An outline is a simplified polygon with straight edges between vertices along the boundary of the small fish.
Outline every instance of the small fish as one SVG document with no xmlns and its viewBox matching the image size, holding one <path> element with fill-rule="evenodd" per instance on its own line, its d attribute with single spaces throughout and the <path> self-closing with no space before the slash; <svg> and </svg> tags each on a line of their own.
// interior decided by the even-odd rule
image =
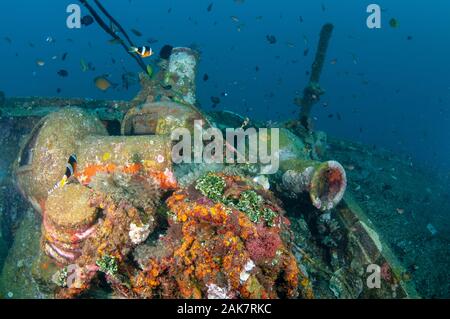
<svg viewBox="0 0 450 319">
<path fill-rule="evenodd" d="M 130 86 L 135 84 L 139 81 L 138 79 L 138 75 L 132 72 L 129 72 L 125 71 L 122 75 L 121 77 L 122 81 L 122 88 L 125 88 L 123 89 L 128 90 Z M 149 71 L 153 72 L 151 71 L 153 70 L 148 70 L 152 67 L 150 66 L 151 65 L 147 66 L 147 74 Z"/>
<path fill-rule="evenodd" d="M 88 70 L 92 71 L 96 71 L 94 70 L 96 69 L 92 62 L 90 62 L 86 65 L 88 65 Z"/>
<path fill-rule="evenodd" d="M 47 193 L 50 194 L 57 189 L 65 186 L 70 178 L 72 176 L 73 176 L 76 171 L 77 163 L 77 158 L 75 154 L 71 154 L 69 158 L 67 163 L 65 173 L 61 180 L 57 183 L 56 182 L 55 186 Z"/>
<path fill-rule="evenodd" d="M 136 29 L 131 29 L 131 32 L 137 36 L 140 37 L 142 37 L 143 34 L 138 30 Z"/>
<path fill-rule="evenodd" d="M 37 66 L 41 67 L 45 66 L 45 61 L 43 60 L 40 59 L 36 60 L 36 62 Z"/>
<path fill-rule="evenodd" d="M 87 72 L 89 69 L 89 67 L 87 63 L 86 63 L 84 59 L 81 59 L 80 62 L 80 64 L 82 72 Z"/>
<path fill-rule="evenodd" d="M 405 210 L 401 208 L 396 208 L 397 213 L 401 215 L 404 214 Z"/>
<path fill-rule="evenodd" d="M 135 53 L 142 57 L 143 58 L 147 58 L 153 55 L 153 51 L 150 47 L 146 46 L 143 46 L 139 48 L 135 47 L 131 47 L 129 51 L 131 53 Z"/>
<path fill-rule="evenodd" d="M 355 166 L 350 164 L 350 165 L 345 166 L 345 169 L 350 170 L 348 171 L 352 171 L 355 170 Z"/>
<path fill-rule="evenodd" d="M 303 35 L 303 39 L 305 46 L 308 46 L 309 42 L 308 37 L 307 39 L 306 35 Z"/>
<path fill-rule="evenodd" d="M 397 28 L 399 27 L 399 23 L 397 19 L 393 18 L 389 21 L 389 25 L 393 28 Z"/>
<path fill-rule="evenodd" d="M 203 77 L 203 81 L 205 81 L 205 82 L 209 80 L 209 75 L 205 73 Z"/>
<path fill-rule="evenodd" d="M 246 117 L 241 125 L 241 129 L 243 129 L 248 126 L 248 125 L 250 122 L 250 118 Z"/>
<path fill-rule="evenodd" d="M 335 65 L 336 65 L 338 61 L 335 57 L 335 59 L 331 60 L 330 64 Z"/>
<path fill-rule="evenodd" d="M 68 55 L 68 52 L 65 52 L 62 56 L 61 60 L 64 61 L 65 61 Z"/>
<path fill-rule="evenodd" d="M 150 44 L 154 44 L 158 42 L 158 40 L 153 38 L 149 38 L 148 40 L 147 38 L 147 42 Z"/>
<path fill-rule="evenodd" d="M 275 44 L 277 41 L 276 37 L 273 35 L 266 35 L 266 37 L 267 41 L 271 44 Z"/>
<path fill-rule="evenodd" d="M 241 22 L 240 21 L 239 18 L 235 16 L 232 16 L 229 18 L 233 19 L 231 20 L 237 23 Z"/>
<path fill-rule="evenodd" d="M 102 91 L 107 91 L 112 85 L 110 81 L 105 77 L 107 76 L 99 76 L 94 79 L 94 83 L 97 88 Z"/>
<path fill-rule="evenodd" d="M 95 22 L 94 21 L 93 17 L 89 15 L 87 15 L 81 18 L 81 25 L 86 26 L 88 26 Z"/>
<path fill-rule="evenodd" d="M 147 75 L 151 78 L 153 75 L 154 71 L 152 66 L 151 65 L 147 65 L 146 69 L 147 73 Z"/>
<path fill-rule="evenodd" d="M 287 42 L 286 45 L 290 48 L 295 48 L 295 44 L 291 42 Z"/>
<path fill-rule="evenodd" d="M 430 232 L 432 236 L 436 235 L 438 232 L 436 228 L 430 223 L 426 225 L 426 227 L 429 232 Z"/>
<path fill-rule="evenodd" d="M 207 8 L 207 12 L 211 12 L 213 8 L 214 3 L 210 3 L 208 7 Z"/>
<path fill-rule="evenodd" d="M 124 43 L 123 40 L 122 40 L 119 38 L 115 38 L 108 41 L 108 43 L 112 45 L 115 45 Z"/>
<path fill-rule="evenodd" d="M 212 104 L 213 102 L 213 108 L 215 108 L 219 103 L 220 105 L 221 101 L 219 97 L 212 96 L 211 99 Z"/>
<path fill-rule="evenodd" d="M 62 77 L 67 77 L 69 74 L 67 70 L 62 69 L 58 71 L 57 74 Z"/>
</svg>

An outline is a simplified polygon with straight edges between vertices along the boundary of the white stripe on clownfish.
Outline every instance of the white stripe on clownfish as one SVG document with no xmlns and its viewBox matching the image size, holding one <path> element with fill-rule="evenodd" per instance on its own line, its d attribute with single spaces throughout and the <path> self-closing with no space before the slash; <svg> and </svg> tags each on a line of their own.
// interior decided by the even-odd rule
<svg viewBox="0 0 450 319">
<path fill-rule="evenodd" d="M 65 186 L 67 183 L 69 179 L 74 173 L 76 169 L 77 163 L 77 158 L 75 154 L 70 155 L 70 156 L 66 165 L 66 169 L 65 173 L 60 181 L 55 184 L 53 188 L 49 191 L 48 192 L 49 195 L 57 189 Z"/>
</svg>

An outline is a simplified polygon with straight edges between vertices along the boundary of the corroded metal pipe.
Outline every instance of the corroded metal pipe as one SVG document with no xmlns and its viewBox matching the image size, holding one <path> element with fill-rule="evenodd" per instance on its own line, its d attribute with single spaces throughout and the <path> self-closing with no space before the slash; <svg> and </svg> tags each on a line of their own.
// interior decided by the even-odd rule
<svg viewBox="0 0 450 319">
<path fill-rule="evenodd" d="M 345 193 L 347 182 L 346 174 L 342 165 L 335 161 L 328 161 L 323 163 L 311 161 L 311 162 L 299 160 L 295 169 L 287 170 L 282 177 L 282 186 L 294 196 L 308 191 L 312 204 L 318 209 L 324 211 L 334 208 L 342 199 Z"/>
<path fill-rule="evenodd" d="M 22 147 L 14 167 L 16 183 L 23 194 L 38 211 L 43 212 L 48 195 L 64 174 L 69 156 L 77 154 L 77 168 L 73 175 L 82 183 L 88 183 L 93 176 L 100 172 L 112 172 L 118 170 L 131 174 L 141 170 L 148 172 L 160 172 L 166 174 L 167 179 L 163 182 L 171 182 L 171 142 L 169 136 L 129 136 L 113 137 L 109 136 L 104 126 L 96 117 L 76 108 L 68 108 L 45 117 L 34 129 Z"/>
<path fill-rule="evenodd" d="M 171 87 L 173 92 L 176 94 L 175 100 L 178 102 L 193 105 L 196 103 L 196 85 L 195 81 L 196 77 L 198 61 L 198 53 L 189 48 L 174 48 L 170 57 L 169 65 L 164 78 L 164 84 Z"/>
<path fill-rule="evenodd" d="M 148 174 L 156 172 L 160 172 L 166 175 L 168 182 L 171 178 L 172 167 L 171 152 L 171 143 L 170 136 L 156 135 L 151 136 L 126 136 L 114 137 L 110 136 L 104 137 L 90 136 L 84 139 L 77 150 L 78 162 L 77 172 L 74 176 L 83 184 L 88 185 L 94 176 L 100 173 L 104 173 L 121 172 L 133 175 L 139 173 Z"/>
<path fill-rule="evenodd" d="M 279 153 L 280 169 L 282 177 L 281 180 L 281 186 L 288 196 L 294 198 L 303 193 L 308 193 L 312 204 L 317 208 L 324 211 L 334 208 L 342 199 L 346 190 L 347 184 L 347 179 L 345 170 L 342 165 L 335 161 L 331 161 L 321 162 L 312 160 L 311 155 L 303 141 L 287 129 L 281 129 L 279 136 L 279 144 L 280 148 Z"/>
<path fill-rule="evenodd" d="M 76 108 L 66 108 L 59 112 L 53 113 L 43 118 L 35 127 L 22 146 L 14 166 L 15 181 L 19 189 L 32 205 L 37 210 L 41 212 L 50 191 L 57 182 L 60 181 L 64 174 L 66 165 L 70 155 L 76 152 L 79 142 L 89 135 L 102 136 L 108 136 L 107 131 L 101 122 L 95 117 L 86 113 L 80 109 Z"/>
</svg>

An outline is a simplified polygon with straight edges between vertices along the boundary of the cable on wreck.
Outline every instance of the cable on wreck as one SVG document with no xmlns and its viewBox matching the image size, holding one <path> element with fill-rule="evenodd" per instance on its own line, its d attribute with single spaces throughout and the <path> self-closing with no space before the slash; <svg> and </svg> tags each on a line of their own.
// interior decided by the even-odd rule
<svg viewBox="0 0 450 319">
<path fill-rule="evenodd" d="M 79 0 L 82 5 L 87 9 L 101 28 L 121 44 L 126 51 L 138 64 L 145 73 L 147 72 L 147 68 L 145 64 L 142 59 L 138 56 L 129 52 L 129 48 L 124 42 L 105 22 L 91 5 L 85 0 Z M 130 46 L 134 46 L 131 40 L 128 36 L 125 31 L 121 26 L 106 10 L 100 3 L 98 0 L 94 0 L 94 1 L 100 9 L 111 21 L 120 31 L 125 37 L 130 44 Z"/>
<path fill-rule="evenodd" d="M 117 20 L 109 14 L 109 13 L 100 2 L 99 0 L 93 0 L 94 2 L 102 12 L 111 22 L 111 23 L 115 25 L 123 35 L 129 43 L 130 47 L 134 47 L 135 46 L 131 39 L 125 30 Z"/>
</svg>

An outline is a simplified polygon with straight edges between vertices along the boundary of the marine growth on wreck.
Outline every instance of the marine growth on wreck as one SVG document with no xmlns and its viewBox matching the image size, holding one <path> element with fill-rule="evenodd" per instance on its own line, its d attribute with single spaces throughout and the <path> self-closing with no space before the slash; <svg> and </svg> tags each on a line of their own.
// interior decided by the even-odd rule
<svg viewBox="0 0 450 319">
<path fill-rule="evenodd" d="M 119 23 L 124 17 L 113 17 L 101 1 L 77 1 L 75 8 L 82 10 L 80 29 L 96 28 L 111 38 L 109 44 L 89 42 L 91 49 L 112 45 L 118 49 L 99 70 L 83 56 L 80 60 L 81 73 L 97 74 L 90 83 L 106 98 L 69 98 L 58 88 L 58 97 L 11 97 L 0 91 L 1 189 L 0 196 L 0 298 L 30 298 L 227 299 L 336 299 L 448 297 L 448 272 L 423 280 L 425 263 L 416 259 L 413 247 L 423 244 L 448 247 L 448 235 L 442 234 L 447 221 L 439 224 L 429 216 L 411 215 L 406 203 L 425 209 L 437 201 L 435 184 L 414 193 L 406 190 L 430 177 L 394 153 L 338 138 L 315 127 L 317 109 L 329 107 L 324 98 L 329 80 L 322 81 L 322 74 L 337 63 L 337 58 L 328 63 L 338 24 L 324 23 L 316 25 L 313 38 L 303 37 L 300 55 L 306 58 L 310 50 L 316 50 L 305 83 L 298 79 L 293 115 L 283 120 L 264 121 L 243 106 L 231 111 L 222 106 L 229 96 L 228 90 L 211 95 L 205 106 L 204 89 L 211 76 L 204 72 L 202 48 L 197 45 L 174 45 L 152 38 L 145 40 L 142 31 Z M 230 21 L 240 35 L 246 32 L 244 19 L 234 14 Z M 105 70 L 119 64 L 123 70 L 120 84 Z M 263 38 L 269 47 L 279 45 L 282 40 L 271 33 Z M 130 90 L 134 86 L 136 90 L 128 98 L 116 99 L 107 95 Z M 409 236 L 404 229 L 413 223 L 426 225 Z M 218 14 L 219 3 L 211 3 L 204 11 L 209 15 Z M 58 67 L 57 76 L 63 82 L 72 72 Z M 244 1 L 229 1 L 233 9 L 251 5 Z M 38 58 L 37 67 L 44 70 L 51 61 Z M 73 56 L 67 52 L 53 60 L 61 63 Z M 282 105 L 272 100 L 269 112 L 275 113 Z M 60 41 L 48 35 L 46 45 L 55 45 Z M 259 89 L 248 85 L 240 90 L 253 93 Z M 321 11 L 334 10 L 322 3 Z M 196 18 L 188 17 L 191 24 L 198 25 Z M 288 41 L 287 48 L 294 50 L 296 45 Z M 176 28 L 166 16 L 167 27 Z M 389 24 L 391 29 L 400 27 L 397 22 Z M 266 98 L 274 98 L 269 92 L 262 92 Z M 11 46 L 14 42 L 9 36 L 5 41 Z M 306 23 L 307 17 L 300 16 L 300 23 Z M 240 63 L 231 57 L 227 63 Z M 264 21 L 265 17 L 257 16 L 256 21 Z"/>
</svg>

